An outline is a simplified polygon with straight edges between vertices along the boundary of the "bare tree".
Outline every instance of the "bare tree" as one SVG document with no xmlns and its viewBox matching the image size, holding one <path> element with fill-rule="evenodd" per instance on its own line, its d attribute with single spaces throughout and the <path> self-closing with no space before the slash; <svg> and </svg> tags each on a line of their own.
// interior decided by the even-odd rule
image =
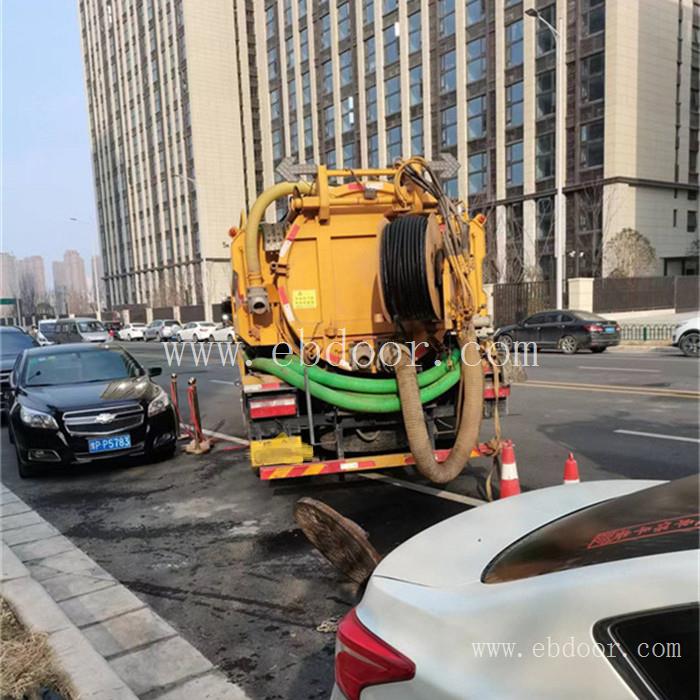
<svg viewBox="0 0 700 700">
<path fill-rule="evenodd" d="M 630 228 L 624 228 L 609 239 L 604 246 L 604 254 L 608 259 L 611 272 L 609 276 L 618 278 L 650 276 L 654 274 L 657 262 L 656 251 L 647 238 L 634 229 Z"/>
<path fill-rule="evenodd" d="M 18 283 L 18 288 L 17 292 L 20 299 L 22 309 L 22 313 L 26 316 L 31 316 L 35 315 L 38 302 L 40 301 L 38 296 L 34 279 L 32 275 L 26 272 L 22 272 L 19 276 Z"/>
</svg>

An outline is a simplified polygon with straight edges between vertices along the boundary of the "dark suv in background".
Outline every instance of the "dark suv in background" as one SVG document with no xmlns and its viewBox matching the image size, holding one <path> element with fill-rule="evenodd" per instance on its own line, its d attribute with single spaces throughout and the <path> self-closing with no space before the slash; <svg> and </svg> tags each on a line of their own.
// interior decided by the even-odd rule
<svg viewBox="0 0 700 700">
<path fill-rule="evenodd" d="M 37 341 L 21 329 L 13 326 L 0 327 L 0 415 L 4 421 L 10 400 L 10 376 L 17 359 L 26 349 L 38 346 Z"/>
</svg>

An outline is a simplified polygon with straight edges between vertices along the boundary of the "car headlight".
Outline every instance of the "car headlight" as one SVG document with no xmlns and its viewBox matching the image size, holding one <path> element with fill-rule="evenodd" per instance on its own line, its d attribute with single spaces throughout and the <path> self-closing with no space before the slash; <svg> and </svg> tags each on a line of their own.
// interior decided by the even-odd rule
<svg viewBox="0 0 700 700">
<path fill-rule="evenodd" d="M 47 413 L 21 406 L 20 411 L 20 418 L 23 423 L 30 427 L 48 429 L 58 429 L 58 425 L 54 417 Z"/>
<path fill-rule="evenodd" d="M 155 398 L 151 400 L 148 406 L 148 416 L 151 417 L 163 412 L 172 404 L 167 393 L 162 388 L 158 387 L 158 392 Z"/>
</svg>

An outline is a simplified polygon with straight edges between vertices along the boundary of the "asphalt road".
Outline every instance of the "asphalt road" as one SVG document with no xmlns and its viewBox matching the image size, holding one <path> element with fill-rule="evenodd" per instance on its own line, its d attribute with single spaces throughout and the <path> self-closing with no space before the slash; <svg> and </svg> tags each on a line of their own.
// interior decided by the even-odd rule
<svg viewBox="0 0 700 700">
<path fill-rule="evenodd" d="M 343 483 L 332 477 L 267 484 L 259 482 L 249 468 L 246 454 L 233 443 L 219 443 L 207 457 L 182 456 L 156 465 L 132 464 L 81 470 L 28 481 L 19 480 L 11 446 L 2 430 L 2 480 L 104 567 L 144 599 L 229 676 L 244 686 L 253 700 L 327 697 L 332 683 L 333 634 L 316 631 L 320 623 L 343 614 L 355 601 L 355 591 L 307 543 L 292 521 L 292 506 L 301 495 L 314 495 L 361 524 L 379 551 L 384 554 L 419 530 L 470 507 L 430 492 L 422 494 L 405 487 L 424 483 L 405 470 L 391 470 L 401 486 L 350 475 Z M 537 367 L 528 368 L 529 383 L 514 387 L 508 416 L 503 417 L 503 433 L 514 440 L 522 487 L 537 488 L 560 483 L 566 453 L 575 451 L 583 480 L 621 478 L 676 478 L 698 471 L 698 401 L 681 392 L 698 391 L 698 361 L 677 356 L 620 353 L 580 354 L 573 357 L 542 353 Z M 190 358 L 177 371 L 182 378 L 197 377 L 205 428 L 235 436 L 242 433 L 234 368 L 214 365 L 196 367 Z M 489 465 L 482 459 L 448 487 L 453 493 L 479 495 Z M 163 385 L 169 381 L 163 345 L 130 344 L 129 348 L 147 366 L 164 366 Z M 482 435 L 489 438 L 490 424 L 485 424 Z"/>
</svg>

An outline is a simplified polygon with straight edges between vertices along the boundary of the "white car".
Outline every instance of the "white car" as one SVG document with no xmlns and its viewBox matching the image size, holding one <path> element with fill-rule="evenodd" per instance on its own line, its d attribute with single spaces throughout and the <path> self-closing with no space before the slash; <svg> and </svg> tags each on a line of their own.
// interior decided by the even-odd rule
<svg viewBox="0 0 700 700">
<path fill-rule="evenodd" d="M 156 340 L 161 341 L 174 340 L 181 327 L 179 321 L 172 319 L 157 319 L 150 322 L 145 328 L 143 332 L 145 341 Z"/>
<path fill-rule="evenodd" d="M 210 336 L 216 328 L 216 324 L 212 322 L 200 321 L 185 323 L 177 332 L 176 338 L 180 342 L 196 342 L 209 340 Z"/>
<path fill-rule="evenodd" d="M 55 331 L 55 327 L 58 319 L 43 319 L 38 322 L 36 337 L 37 342 L 42 346 L 50 345 L 54 344 L 53 339 L 53 334 Z"/>
<path fill-rule="evenodd" d="M 545 488 L 482 506 L 453 517 L 418 534 L 385 557 L 371 575 L 361 602 L 339 623 L 336 646 L 334 700 L 563 699 L 698 698 L 698 477 L 693 476 L 675 481 L 611 480 Z"/>
<path fill-rule="evenodd" d="M 673 332 L 672 340 L 672 344 L 678 347 L 684 355 L 697 358 L 700 354 L 700 316 L 696 316 L 676 326 Z"/>
<path fill-rule="evenodd" d="M 236 335 L 233 326 L 225 324 L 218 324 L 216 328 L 210 333 L 209 340 L 212 342 L 225 342 L 232 343 L 235 341 Z"/>
<path fill-rule="evenodd" d="M 117 336 L 119 340 L 126 341 L 144 340 L 144 331 L 146 327 L 146 323 L 131 323 L 126 325 L 117 332 Z"/>
</svg>

